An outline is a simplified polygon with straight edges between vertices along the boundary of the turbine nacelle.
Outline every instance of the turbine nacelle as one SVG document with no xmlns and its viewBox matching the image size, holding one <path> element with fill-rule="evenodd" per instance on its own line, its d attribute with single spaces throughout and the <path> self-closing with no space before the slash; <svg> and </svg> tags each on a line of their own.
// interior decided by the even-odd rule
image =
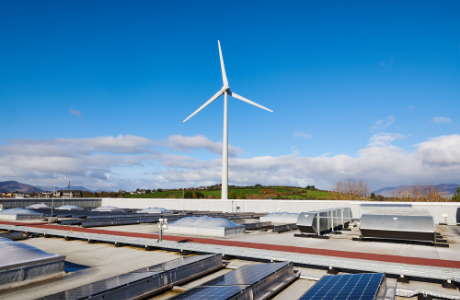
<svg viewBox="0 0 460 300">
<path fill-rule="evenodd" d="M 223 82 L 223 86 L 220 91 L 219 91 L 199 108 L 187 118 L 182 122 L 185 122 L 218 98 L 225 93 L 235 98 L 268 111 L 273 112 L 273 111 L 265 107 L 245 98 L 234 93 L 230 91 L 230 87 L 229 87 L 225 69 L 223 57 L 221 48 L 220 43 L 220 41 L 218 41 L 219 50 L 221 66 Z"/>
</svg>

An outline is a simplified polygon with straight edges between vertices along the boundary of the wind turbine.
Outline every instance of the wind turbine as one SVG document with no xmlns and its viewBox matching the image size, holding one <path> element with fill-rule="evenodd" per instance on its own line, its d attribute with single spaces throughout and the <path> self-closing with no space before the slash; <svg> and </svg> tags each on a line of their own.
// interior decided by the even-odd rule
<svg viewBox="0 0 460 300">
<path fill-rule="evenodd" d="M 222 52 L 220 42 L 219 40 L 218 43 L 220 58 L 223 82 L 223 86 L 216 94 L 193 113 L 182 122 L 185 122 L 211 103 L 224 94 L 224 111 L 223 134 L 223 156 L 222 179 L 222 193 L 221 200 L 228 200 L 228 141 L 227 118 L 227 94 L 235 98 L 268 111 L 273 113 L 273 111 L 265 107 L 247 99 L 235 93 L 230 91 L 230 89 L 226 74 Z"/>
</svg>

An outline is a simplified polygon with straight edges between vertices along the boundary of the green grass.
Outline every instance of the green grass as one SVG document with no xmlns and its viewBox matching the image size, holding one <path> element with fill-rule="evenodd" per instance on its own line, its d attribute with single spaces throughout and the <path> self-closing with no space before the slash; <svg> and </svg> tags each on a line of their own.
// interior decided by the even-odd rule
<svg viewBox="0 0 460 300">
<path fill-rule="evenodd" d="M 246 189 L 230 188 L 228 192 L 235 192 L 238 198 L 242 190 L 245 195 L 251 195 L 256 196 L 261 198 L 267 196 L 260 193 L 262 189 L 266 189 L 275 190 L 275 195 L 271 195 L 272 199 L 275 199 L 277 194 L 280 194 L 280 197 L 294 200 L 296 199 L 300 200 L 305 199 L 331 199 L 332 196 L 330 192 L 317 191 L 298 188 L 274 187 L 266 187 L 262 188 Z M 172 195 L 175 198 L 182 198 L 183 192 L 181 191 L 169 191 L 165 192 L 158 192 L 149 194 L 133 195 L 124 195 L 124 198 L 171 198 Z M 211 195 L 219 199 L 221 198 L 221 190 L 206 191 L 198 190 L 206 196 Z M 290 194 L 293 192 L 299 192 L 295 194 Z"/>
</svg>

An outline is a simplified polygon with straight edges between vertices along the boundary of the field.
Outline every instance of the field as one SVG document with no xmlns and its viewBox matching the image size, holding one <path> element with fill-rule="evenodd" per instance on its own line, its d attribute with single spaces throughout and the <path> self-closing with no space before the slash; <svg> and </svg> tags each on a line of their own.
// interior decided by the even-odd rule
<svg viewBox="0 0 460 300">
<path fill-rule="evenodd" d="M 329 191 L 311 190 L 307 190 L 303 188 L 274 186 L 269 187 L 251 188 L 229 188 L 229 198 L 233 191 L 238 199 L 242 190 L 246 199 L 279 199 L 302 200 L 308 199 L 313 200 L 320 199 L 332 199 L 332 195 Z M 122 197 L 129 198 L 183 198 L 183 190 L 173 190 L 175 191 L 154 192 L 156 193 L 133 195 L 127 194 Z M 201 193 L 204 194 L 205 198 L 212 199 L 221 199 L 221 190 L 196 190 Z M 187 190 L 184 192 L 196 192 L 193 190 Z"/>
</svg>

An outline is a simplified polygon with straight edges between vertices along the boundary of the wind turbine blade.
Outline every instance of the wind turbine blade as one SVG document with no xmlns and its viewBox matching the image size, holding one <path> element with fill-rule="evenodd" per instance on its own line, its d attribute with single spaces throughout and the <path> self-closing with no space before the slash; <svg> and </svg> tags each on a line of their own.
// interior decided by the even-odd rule
<svg viewBox="0 0 460 300">
<path fill-rule="evenodd" d="M 223 94 L 224 92 L 225 91 L 221 90 L 218 92 L 210 99 L 205 103 L 198 109 L 187 118 L 182 122 L 185 122 L 196 114 L 204 108 L 215 100 Z"/>
<path fill-rule="evenodd" d="M 235 98 L 236 98 L 250 104 L 255 106 L 261 108 L 270 112 L 274 112 L 273 111 L 263 106 L 256 103 L 241 96 L 236 94 L 232 92 L 228 94 Z"/>
<path fill-rule="evenodd" d="M 223 80 L 223 84 L 224 86 L 228 86 L 228 82 L 225 69 L 223 57 L 221 48 L 220 41 L 218 41 L 219 50 L 221 66 Z"/>
</svg>

